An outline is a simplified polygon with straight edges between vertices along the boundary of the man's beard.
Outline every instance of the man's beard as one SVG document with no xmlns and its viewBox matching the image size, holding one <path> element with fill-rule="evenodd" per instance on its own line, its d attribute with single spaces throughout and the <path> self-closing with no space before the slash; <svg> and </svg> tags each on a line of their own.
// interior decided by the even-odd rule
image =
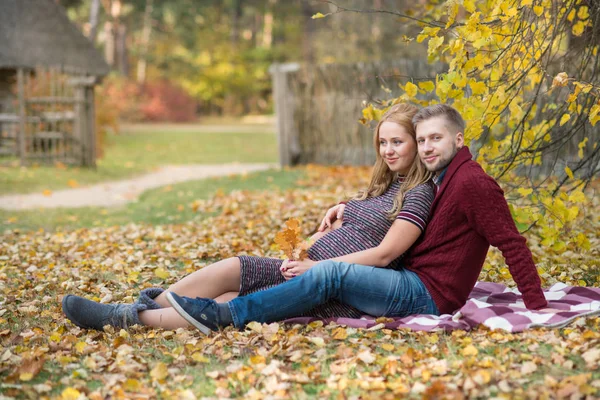
<svg viewBox="0 0 600 400">
<path fill-rule="evenodd" d="M 452 143 L 452 152 L 450 156 L 446 158 L 442 158 L 441 155 L 437 165 L 433 166 L 432 165 L 432 169 L 427 168 L 431 171 L 429 172 L 437 173 L 443 171 L 451 162 L 458 152 L 458 147 L 457 149 L 456 143 Z"/>
</svg>

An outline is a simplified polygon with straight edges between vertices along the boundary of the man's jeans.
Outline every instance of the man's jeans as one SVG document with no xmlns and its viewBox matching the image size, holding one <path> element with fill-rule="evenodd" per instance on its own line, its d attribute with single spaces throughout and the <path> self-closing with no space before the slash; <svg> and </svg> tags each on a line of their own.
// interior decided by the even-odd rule
<svg viewBox="0 0 600 400">
<path fill-rule="evenodd" d="M 426 288 L 415 273 L 407 270 L 396 270 L 330 261 L 324 261 L 317 264 L 302 275 L 269 289 L 233 299 L 229 304 L 235 326 L 239 328 L 251 321 L 272 322 L 298 316 L 331 299 L 350 305 L 365 313 L 373 316 L 402 317 L 415 314 L 440 314 Z"/>
</svg>

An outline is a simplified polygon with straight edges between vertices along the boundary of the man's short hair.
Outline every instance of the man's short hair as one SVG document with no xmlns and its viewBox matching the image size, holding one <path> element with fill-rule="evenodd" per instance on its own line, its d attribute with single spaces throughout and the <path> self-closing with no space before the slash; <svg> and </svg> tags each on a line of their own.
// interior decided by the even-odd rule
<svg viewBox="0 0 600 400">
<path fill-rule="evenodd" d="M 423 108 L 416 113 L 412 120 L 415 130 L 419 123 L 436 117 L 443 116 L 446 120 L 448 124 L 447 128 L 455 134 L 462 131 L 464 133 L 466 125 L 464 120 L 458 111 L 449 105 L 443 104 L 436 104 Z"/>
</svg>

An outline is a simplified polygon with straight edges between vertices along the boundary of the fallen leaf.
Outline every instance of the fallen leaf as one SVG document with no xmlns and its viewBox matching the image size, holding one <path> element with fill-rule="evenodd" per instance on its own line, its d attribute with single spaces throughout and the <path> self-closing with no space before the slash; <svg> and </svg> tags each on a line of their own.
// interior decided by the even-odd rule
<svg viewBox="0 0 600 400">
<path fill-rule="evenodd" d="M 150 376 L 156 381 L 162 381 L 166 379 L 169 374 L 168 371 L 167 366 L 163 363 L 162 362 L 158 362 L 152 369 L 150 373 Z"/>
</svg>

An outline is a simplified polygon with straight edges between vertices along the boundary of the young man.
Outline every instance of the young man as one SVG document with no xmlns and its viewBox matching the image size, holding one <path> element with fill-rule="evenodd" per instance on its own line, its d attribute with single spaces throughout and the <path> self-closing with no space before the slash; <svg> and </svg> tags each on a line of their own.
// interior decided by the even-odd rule
<svg viewBox="0 0 600 400">
<path fill-rule="evenodd" d="M 232 324 L 239 328 L 251 321 L 270 322 L 300 315 L 318 305 L 332 299 L 349 304 L 368 314 L 376 316 L 403 316 L 422 313 L 446 314 L 454 312 L 463 305 L 476 282 L 490 245 L 500 249 L 528 309 L 541 309 L 547 305 L 533 260 L 524 238 L 518 233 L 502 191 L 496 182 L 473 160 L 468 148 L 464 146 L 465 121 L 456 110 L 446 105 L 435 105 L 423 109 L 416 114 L 413 120 L 416 130 L 419 155 L 427 169 L 435 173 L 435 182 L 438 188 L 427 229 L 407 255 L 404 262 L 407 269 L 415 273 L 412 280 L 398 280 L 394 270 L 330 261 L 320 262 L 303 274 L 273 288 L 234 299 L 228 303 L 218 304 L 212 299 L 193 299 L 168 293 L 167 298 L 173 307 L 189 322 L 205 333 Z"/>
</svg>

